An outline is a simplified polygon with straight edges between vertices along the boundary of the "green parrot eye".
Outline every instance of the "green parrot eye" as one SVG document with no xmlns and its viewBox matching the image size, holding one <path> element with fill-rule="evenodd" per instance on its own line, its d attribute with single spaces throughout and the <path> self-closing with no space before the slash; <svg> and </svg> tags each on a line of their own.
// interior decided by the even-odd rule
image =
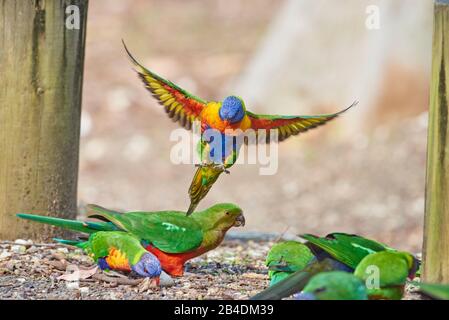
<svg viewBox="0 0 449 320">
<path fill-rule="evenodd" d="M 231 214 L 228 210 L 228 212 L 226 212 L 226 215 L 230 215 Z"/>
<path fill-rule="evenodd" d="M 326 288 L 324 287 L 320 287 L 322 288 L 318 288 L 314 290 L 314 294 L 317 294 L 322 293 L 326 291 Z"/>
</svg>

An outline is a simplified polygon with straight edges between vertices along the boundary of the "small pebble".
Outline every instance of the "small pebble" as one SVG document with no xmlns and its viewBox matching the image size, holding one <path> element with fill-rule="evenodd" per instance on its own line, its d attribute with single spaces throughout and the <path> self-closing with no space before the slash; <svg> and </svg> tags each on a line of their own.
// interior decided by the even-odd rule
<svg viewBox="0 0 449 320">
<path fill-rule="evenodd" d="M 0 252 L 0 260 L 6 259 L 10 257 L 11 255 L 12 257 L 12 253 L 5 250 L 4 251 L 3 250 L 1 254 Z"/>
<path fill-rule="evenodd" d="M 171 287 L 175 285 L 175 282 L 172 277 L 167 274 L 168 273 L 162 272 L 160 276 L 160 286 L 163 287 Z"/>
<path fill-rule="evenodd" d="M 22 254 L 26 252 L 26 247 L 22 245 L 15 245 L 11 247 L 11 251 L 15 253 Z"/>
<path fill-rule="evenodd" d="M 66 285 L 67 289 L 72 290 L 78 290 L 79 288 L 79 283 L 77 282 L 67 282 Z"/>
<path fill-rule="evenodd" d="M 20 245 L 26 245 L 24 246 L 32 245 L 33 243 L 33 241 L 31 240 L 18 239 L 13 243 Z"/>
<path fill-rule="evenodd" d="M 88 294 L 89 292 L 89 287 L 83 287 L 79 288 L 81 294 Z"/>
</svg>

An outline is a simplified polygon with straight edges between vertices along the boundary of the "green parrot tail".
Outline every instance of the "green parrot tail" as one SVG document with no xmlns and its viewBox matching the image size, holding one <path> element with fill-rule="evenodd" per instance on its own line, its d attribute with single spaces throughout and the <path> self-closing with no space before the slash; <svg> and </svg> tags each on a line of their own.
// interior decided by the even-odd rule
<svg viewBox="0 0 449 320">
<path fill-rule="evenodd" d="M 189 194 L 191 202 L 188 210 L 186 215 L 191 215 L 199 203 L 207 194 L 222 172 L 224 172 L 223 169 L 216 166 L 212 164 L 213 165 L 206 165 L 198 168 L 191 183 L 189 190 Z"/>
<path fill-rule="evenodd" d="M 261 292 L 251 298 L 251 300 L 279 300 L 290 296 L 303 290 L 311 278 L 316 274 L 322 272 L 331 271 L 335 269 L 334 263 L 329 259 L 325 259 L 319 262 L 315 260 L 308 265 L 305 269 L 298 271 L 290 275 L 284 279 L 274 284 L 268 288 Z"/>
<path fill-rule="evenodd" d="M 69 240 L 57 238 L 53 238 L 53 240 L 59 243 L 67 245 L 73 246 L 84 249 L 85 245 L 86 245 L 86 241 L 76 240 Z"/>
<path fill-rule="evenodd" d="M 89 222 L 73 220 L 64 219 L 51 217 L 20 213 L 16 215 L 18 217 L 22 219 L 28 220 L 51 225 L 57 226 L 62 228 L 71 230 L 90 234 L 99 231 L 114 231 L 119 230 L 115 225 L 109 222 Z"/>
</svg>

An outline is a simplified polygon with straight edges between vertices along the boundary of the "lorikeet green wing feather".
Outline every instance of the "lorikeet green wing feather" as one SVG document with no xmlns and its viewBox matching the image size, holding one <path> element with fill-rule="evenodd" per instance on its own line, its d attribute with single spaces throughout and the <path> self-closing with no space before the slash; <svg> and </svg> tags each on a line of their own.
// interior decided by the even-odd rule
<svg viewBox="0 0 449 320">
<path fill-rule="evenodd" d="M 121 231 L 100 231 L 91 235 L 87 241 L 76 244 L 76 246 L 81 248 L 98 263 L 101 269 L 105 270 L 132 271 L 143 277 L 159 278 L 161 271 L 161 265 L 158 259 L 153 254 L 146 251 L 142 245 L 139 238 L 129 233 Z"/>
<path fill-rule="evenodd" d="M 123 214 L 112 211 L 96 206 L 89 205 L 88 208 L 95 212 L 90 216 L 111 222 L 122 230 L 129 232 L 150 243 L 158 249 L 167 253 L 180 253 L 190 251 L 200 246 L 203 240 L 203 232 L 200 225 L 195 220 L 185 216 L 185 212 L 169 211 L 165 211 L 152 213 L 146 212 L 130 212 Z"/>
<path fill-rule="evenodd" d="M 386 250 L 394 250 L 381 243 L 355 235 L 340 233 L 333 233 L 323 237 L 319 237 L 309 234 L 299 235 L 304 239 L 308 241 L 308 245 L 315 254 L 318 254 L 320 250 L 323 250 L 333 258 L 345 264 L 354 270 L 362 259 L 369 254 Z"/>
<path fill-rule="evenodd" d="M 143 247 L 139 239 L 131 234 L 120 231 L 113 232 L 98 232 L 90 236 L 89 240 L 83 245 L 84 249 L 87 253 L 91 254 L 96 262 L 99 258 L 108 257 L 112 250 L 115 250 L 121 253 L 124 259 L 128 260 L 131 265 L 135 264 L 140 260 L 141 256 L 147 252 Z"/>
<path fill-rule="evenodd" d="M 193 121 L 198 120 L 201 112 L 207 104 L 207 102 L 195 96 L 171 82 L 142 66 L 131 54 L 123 42 L 126 51 L 136 68 L 136 70 L 147 88 L 164 108 L 169 117 L 175 122 L 188 129 L 191 129 Z"/>
<path fill-rule="evenodd" d="M 276 129 L 278 133 L 278 141 L 282 141 L 293 135 L 296 135 L 325 124 L 334 119 L 357 104 L 355 101 L 351 106 L 339 112 L 332 114 L 309 116 L 293 116 L 271 115 L 260 115 L 247 111 L 246 113 L 251 121 L 251 128 L 257 131 L 260 130 L 266 130 L 267 142 L 270 142 L 270 138 L 268 130 Z"/>
</svg>

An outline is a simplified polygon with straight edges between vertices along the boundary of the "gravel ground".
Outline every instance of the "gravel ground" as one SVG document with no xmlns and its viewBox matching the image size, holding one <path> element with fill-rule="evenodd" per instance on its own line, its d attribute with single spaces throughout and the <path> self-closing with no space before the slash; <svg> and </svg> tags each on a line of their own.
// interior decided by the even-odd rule
<svg viewBox="0 0 449 320">
<path fill-rule="evenodd" d="M 14 242 L 0 242 L 0 300 L 9 299 L 49 299 L 54 300 L 101 299 L 114 300 L 177 299 L 186 300 L 217 299 L 222 300 L 247 299 L 267 287 L 268 283 L 267 271 L 264 265 L 264 259 L 273 242 L 266 241 L 252 241 L 228 240 L 216 250 L 193 260 L 186 265 L 186 272 L 184 277 L 175 279 L 165 278 L 160 282 L 164 285 L 160 289 L 153 286 L 147 281 L 113 272 L 105 274 L 101 271 L 95 271 L 95 263 L 79 249 L 57 244 L 36 244 L 30 241 L 18 240 Z M 72 274 L 74 266 L 78 267 L 81 280 L 77 282 L 69 279 L 57 279 Z M 408 287 L 406 299 L 421 299 L 419 295 L 413 293 Z"/>
<path fill-rule="evenodd" d="M 0 242 L 0 299 L 164 299 L 246 299 L 265 288 L 268 283 L 267 272 L 263 262 L 266 252 L 271 244 L 267 242 L 241 241 L 234 240 L 228 241 L 214 251 L 199 258 L 193 259 L 186 267 L 185 277 L 173 279 L 173 285 L 159 289 L 152 287 L 148 282 L 114 273 L 106 275 L 98 270 L 92 277 L 90 272 L 95 266 L 92 260 L 80 250 L 65 246 L 53 244 L 36 244 L 18 239 L 17 243 Z M 81 277 L 89 277 L 78 283 L 64 280 L 57 280 L 60 276 L 70 273 L 73 265 L 79 266 Z"/>
</svg>

